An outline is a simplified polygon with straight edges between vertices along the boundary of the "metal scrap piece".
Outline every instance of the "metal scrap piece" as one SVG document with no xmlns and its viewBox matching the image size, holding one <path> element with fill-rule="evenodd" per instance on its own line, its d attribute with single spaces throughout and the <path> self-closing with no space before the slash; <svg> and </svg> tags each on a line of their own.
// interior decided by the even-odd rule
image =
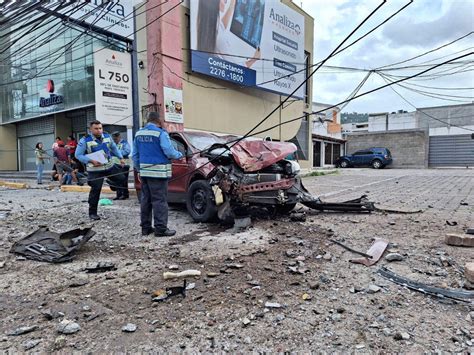
<svg viewBox="0 0 474 355">
<path fill-rule="evenodd" d="M 29 259 L 56 263 L 70 261 L 73 259 L 77 251 L 90 239 L 96 234 L 91 228 L 77 229 L 71 230 L 60 234 L 55 232 L 51 232 L 47 227 L 41 227 L 24 238 L 14 243 L 10 251 L 12 253 L 19 254 Z"/>
<path fill-rule="evenodd" d="M 366 266 L 371 266 L 378 262 L 378 261 L 382 256 L 384 252 L 388 245 L 388 242 L 382 239 L 376 239 L 372 245 L 369 249 L 366 254 L 371 256 L 371 259 L 365 258 L 366 257 L 363 258 L 351 259 L 350 262 L 355 263 L 362 264 Z"/>
<path fill-rule="evenodd" d="M 385 267 L 381 267 L 377 272 L 381 276 L 397 284 L 419 292 L 434 296 L 441 298 L 448 298 L 456 301 L 465 302 L 469 302 L 474 304 L 474 291 L 468 291 L 452 289 L 448 289 L 431 286 L 415 281 L 409 279 L 398 275 L 393 272 Z"/>
<path fill-rule="evenodd" d="M 312 196 L 305 190 L 306 193 L 300 195 L 301 200 L 300 201 L 302 204 L 310 208 L 321 211 L 328 211 L 351 212 L 360 212 L 362 213 L 367 212 L 369 213 L 375 210 L 374 203 L 368 200 L 366 195 L 364 195 L 359 198 L 342 202 L 325 202 L 319 199 Z"/>
</svg>

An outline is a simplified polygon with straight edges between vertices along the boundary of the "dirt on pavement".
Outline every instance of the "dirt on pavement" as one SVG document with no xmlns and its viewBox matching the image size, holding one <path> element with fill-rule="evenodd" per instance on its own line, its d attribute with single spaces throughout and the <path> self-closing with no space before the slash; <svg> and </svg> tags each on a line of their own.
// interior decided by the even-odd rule
<svg viewBox="0 0 474 355">
<path fill-rule="evenodd" d="M 254 351 L 396 352 L 448 351 L 469 353 L 474 351 L 474 306 L 470 304 L 432 297 L 397 285 L 379 276 L 376 271 L 383 266 L 405 277 L 438 287 L 460 289 L 465 285 L 463 266 L 473 259 L 473 249 L 449 246 L 444 243 L 445 233 L 463 231 L 474 224 L 474 173 L 469 170 L 390 170 L 350 169 L 334 175 L 305 178 L 304 182 L 310 191 L 330 201 L 340 201 L 366 194 L 375 202 L 399 208 L 422 209 L 422 214 L 388 214 L 377 212 L 369 214 L 319 213 L 297 206 L 306 216 L 306 222 L 292 222 L 289 216 L 274 216 L 254 221 L 250 229 L 237 233 L 217 224 L 195 224 L 181 206 L 173 206 L 170 211 L 170 226 L 178 230 L 177 236 L 170 238 L 141 237 L 139 225 L 138 205 L 135 200 L 119 201 L 112 206 L 100 208 L 103 220 L 92 223 L 87 218 L 86 195 L 40 189 L 20 190 L 2 189 L 0 193 L 4 213 L 0 224 L 0 351 L 79 351 L 83 352 L 116 351 L 191 351 L 195 352 Z M 37 229 L 42 224 L 57 232 L 92 225 L 97 234 L 80 251 L 72 263 L 50 264 L 27 260 L 9 253 L 12 244 Z M 398 253 L 403 260 L 391 262 L 383 258 L 372 267 L 349 263 L 356 255 L 331 242 L 335 239 L 359 251 L 367 252 L 374 238 L 383 238 L 390 243 L 386 253 Z M 152 302 L 152 292 L 166 287 L 183 285 L 180 280 L 163 280 L 164 271 L 178 272 L 194 268 L 203 272 L 201 277 L 187 279 L 195 286 L 186 292 L 185 298 L 179 295 L 160 302 Z M 84 268 L 100 261 L 114 263 L 118 270 L 95 274 L 85 273 Z M 79 324 L 67 335 L 57 331 L 64 319 Z M 137 327 L 127 327 L 129 332 L 121 330 L 129 323 Z M 11 335 L 17 330 L 26 334 Z"/>
</svg>

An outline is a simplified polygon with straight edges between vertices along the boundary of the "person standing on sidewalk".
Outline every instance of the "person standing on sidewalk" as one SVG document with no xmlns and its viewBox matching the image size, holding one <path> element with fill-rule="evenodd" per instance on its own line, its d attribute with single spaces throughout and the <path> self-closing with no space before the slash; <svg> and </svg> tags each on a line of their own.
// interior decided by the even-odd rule
<svg viewBox="0 0 474 355">
<path fill-rule="evenodd" d="M 134 167 L 137 171 L 142 186 L 141 191 L 141 221 L 142 235 L 148 235 L 152 233 L 157 237 L 172 236 L 177 232 L 168 228 L 168 205 L 167 201 L 168 185 L 168 180 L 172 174 L 172 168 L 170 159 L 178 159 L 182 157 L 182 153 L 173 148 L 168 132 L 163 128 L 164 122 L 157 112 L 149 112 L 147 119 L 147 124 L 136 133 L 133 145 L 133 149 L 132 158 Z M 154 228 L 152 228 L 152 217 L 153 215 Z"/>
<path fill-rule="evenodd" d="M 36 158 L 37 176 L 37 184 L 42 184 L 42 177 L 44 169 L 45 161 L 45 160 L 49 160 L 49 157 L 48 157 L 46 152 L 43 147 L 43 145 L 40 141 L 36 144 L 35 153 Z"/>
<path fill-rule="evenodd" d="M 89 205 L 89 217 L 93 220 L 101 220 L 97 213 L 99 200 L 104 178 L 109 179 L 116 186 L 122 186 L 123 182 L 123 175 L 117 165 L 112 162 L 112 154 L 118 157 L 121 166 L 125 165 L 120 152 L 109 134 L 103 132 L 103 127 L 101 121 L 95 120 L 90 123 L 90 134 L 84 137 L 80 140 L 75 153 L 75 158 L 87 166 L 88 178 L 88 183 L 91 188 L 88 201 Z M 87 156 L 87 154 L 97 153 L 102 155 L 105 162 L 100 162 Z"/>
<path fill-rule="evenodd" d="M 129 174 L 130 167 L 131 165 L 129 157 L 131 150 L 130 146 L 127 141 L 121 138 L 121 134 L 117 131 L 112 134 L 112 137 L 118 149 L 121 153 L 125 164 L 124 166 L 120 166 L 118 157 L 113 156 L 114 163 L 118 165 L 119 169 L 123 170 L 123 184 L 122 189 L 116 189 L 116 196 L 113 200 L 124 200 L 129 198 L 128 182 Z"/>
<path fill-rule="evenodd" d="M 63 141 L 58 141 L 58 147 L 55 149 L 53 154 L 55 162 L 56 169 L 57 169 L 59 185 L 62 185 L 62 179 L 64 174 L 65 174 L 69 167 L 69 163 L 70 159 L 68 150 L 65 147 L 65 145 Z"/>
</svg>

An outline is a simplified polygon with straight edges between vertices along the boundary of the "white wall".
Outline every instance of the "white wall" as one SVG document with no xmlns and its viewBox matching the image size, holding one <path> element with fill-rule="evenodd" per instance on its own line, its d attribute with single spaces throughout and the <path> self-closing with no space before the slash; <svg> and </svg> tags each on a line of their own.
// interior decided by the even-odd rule
<svg viewBox="0 0 474 355">
<path fill-rule="evenodd" d="M 470 125 L 472 126 L 461 126 L 467 129 L 463 129 L 458 127 L 442 127 L 430 128 L 429 131 L 429 136 L 451 135 L 463 135 L 473 133 L 474 129 L 474 125 Z M 472 130 L 473 131 L 468 131 L 468 129 Z"/>
</svg>

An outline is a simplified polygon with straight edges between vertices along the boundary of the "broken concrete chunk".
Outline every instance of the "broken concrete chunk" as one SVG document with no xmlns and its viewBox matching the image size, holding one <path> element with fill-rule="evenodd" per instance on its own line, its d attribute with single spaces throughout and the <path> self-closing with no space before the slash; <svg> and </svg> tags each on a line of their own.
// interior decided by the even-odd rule
<svg viewBox="0 0 474 355">
<path fill-rule="evenodd" d="M 41 341 L 41 339 L 31 339 L 33 340 L 29 340 L 22 343 L 22 345 L 25 350 L 29 350 L 37 346 Z"/>
<path fill-rule="evenodd" d="M 69 334 L 73 334 L 81 330 L 81 328 L 79 324 L 74 322 L 75 321 L 67 320 L 66 319 L 59 323 L 59 324 L 57 328 L 58 333 L 60 333 L 68 335 Z"/>
<path fill-rule="evenodd" d="M 397 332 L 396 334 L 395 332 L 394 339 L 397 340 L 408 340 L 410 339 L 410 335 L 406 332 Z"/>
<path fill-rule="evenodd" d="M 465 265 L 465 271 L 464 271 L 467 282 L 474 283 L 474 262 L 470 262 Z"/>
<path fill-rule="evenodd" d="M 7 335 L 12 336 L 16 336 L 28 333 L 35 331 L 38 327 L 39 326 L 35 325 L 33 326 L 24 326 L 17 328 L 14 330 L 10 332 L 7 332 Z"/>
<path fill-rule="evenodd" d="M 126 325 L 122 327 L 122 331 L 125 332 L 135 332 L 137 330 L 137 326 L 136 325 L 132 323 L 130 323 L 126 324 Z"/>
<path fill-rule="evenodd" d="M 385 259 L 390 262 L 397 261 L 403 261 L 404 259 L 404 258 L 401 254 L 397 253 L 390 253 L 385 256 Z"/>
<path fill-rule="evenodd" d="M 458 246 L 470 247 L 474 247 L 474 235 L 466 234 L 447 234 L 445 238 L 445 242 L 447 245 Z"/>
<path fill-rule="evenodd" d="M 372 284 L 367 288 L 367 293 L 372 294 L 379 292 L 381 289 L 382 288 L 376 285 Z"/>
</svg>

